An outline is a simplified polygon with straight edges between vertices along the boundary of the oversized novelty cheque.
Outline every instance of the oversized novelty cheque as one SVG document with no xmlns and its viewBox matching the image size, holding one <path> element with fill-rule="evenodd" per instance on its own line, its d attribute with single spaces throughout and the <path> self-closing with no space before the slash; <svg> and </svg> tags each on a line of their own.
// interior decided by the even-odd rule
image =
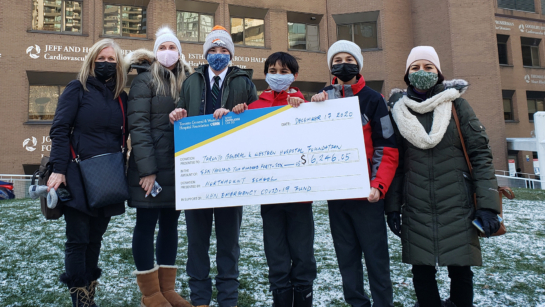
<svg viewBox="0 0 545 307">
<path fill-rule="evenodd" d="M 175 122 L 175 152 L 176 206 L 177 210 L 237 206 L 255 204 L 268 204 L 368 197 L 370 190 L 368 170 L 358 99 L 352 97 L 321 102 L 304 103 L 298 108 L 285 106 L 248 110 L 239 115 L 230 112 L 218 121 L 211 115 L 189 117 Z"/>
</svg>

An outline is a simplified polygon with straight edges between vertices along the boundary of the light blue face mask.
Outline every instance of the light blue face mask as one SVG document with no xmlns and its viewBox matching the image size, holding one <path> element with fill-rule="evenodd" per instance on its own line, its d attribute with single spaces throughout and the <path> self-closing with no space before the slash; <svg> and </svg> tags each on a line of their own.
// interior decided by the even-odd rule
<svg viewBox="0 0 545 307">
<path fill-rule="evenodd" d="M 294 75 L 292 74 L 272 74 L 268 73 L 266 76 L 266 81 L 272 90 L 276 92 L 280 92 L 284 90 L 288 90 L 290 85 L 294 82 Z"/>
<path fill-rule="evenodd" d="M 217 53 L 213 54 L 208 54 L 207 56 L 207 60 L 211 68 L 216 71 L 220 71 L 226 67 L 229 64 L 230 60 L 230 54 L 226 54 Z"/>
</svg>

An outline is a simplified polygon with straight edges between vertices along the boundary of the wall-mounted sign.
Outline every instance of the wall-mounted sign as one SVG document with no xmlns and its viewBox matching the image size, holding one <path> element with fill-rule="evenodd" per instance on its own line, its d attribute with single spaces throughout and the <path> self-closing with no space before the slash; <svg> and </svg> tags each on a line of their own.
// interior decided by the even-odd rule
<svg viewBox="0 0 545 307">
<path fill-rule="evenodd" d="M 244 63 L 263 63 L 265 62 L 267 58 L 257 57 L 235 56 L 231 62 L 230 61 L 230 66 L 234 65 L 244 69 L 248 66 L 237 64 L 241 62 Z M 201 65 L 208 64 L 208 63 L 203 56 L 204 55 L 200 53 L 198 54 L 188 54 L 187 57 L 187 61 L 191 67 L 197 67 Z"/>
<path fill-rule="evenodd" d="M 545 84 L 545 75 L 538 75 L 532 74 L 528 74 L 524 76 L 524 78 L 525 82 L 531 84 Z"/>
<path fill-rule="evenodd" d="M 496 26 L 496 30 L 499 30 L 510 31 L 512 27 L 515 27 L 514 23 L 512 22 L 497 20 L 495 20 Z"/>
<path fill-rule="evenodd" d="M 518 29 L 521 33 L 539 35 L 545 35 L 545 26 L 528 24 L 525 23 L 516 25 L 515 24 L 514 22 L 502 20 L 495 20 L 495 24 L 496 30 L 509 31 L 510 31 L 515 28 L 519 28 Z"/>
<path fill-rule="evenodd" d="M 26 53 L 29 57 L 35 60 L 43 58 L 47 60 L 68 61 L 84 61 L 86 55 L 89 51 L 89 47 L 72 46 L 54 45 L 46 45 L 42 48 L 41 46 L 37 45 L 33 45 L 26 48 Z M 123 55 L 130 53 L 133 50 L 122 50 Z"/>
<path fill-rule="evenodd" d="M 26 138 L 23 142 L 23 147 L 26 151 L 33 152 L 37 150 L 38 148 L 39 152 L 41 152 L 43 158 L 44 153 L 46 152 L 50 152 L 51 150 L 51 140 L 49 136 L 42 136 L 41 141 L 41 145 L 40 143 L 38 147 L 38 141 L 36 137 L 32 136 L 30 138 Z"/>
</svg>

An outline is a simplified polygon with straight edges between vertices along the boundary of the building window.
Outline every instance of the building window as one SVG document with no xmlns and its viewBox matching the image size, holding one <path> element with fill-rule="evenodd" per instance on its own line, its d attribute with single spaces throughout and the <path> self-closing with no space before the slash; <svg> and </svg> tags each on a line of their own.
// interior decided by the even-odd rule
<svg viewBox="0 0 545 307">
<path fill-rule="evenodd" d="M 211 32 L 214 25 L 214 17 L 213 15 L 190 12 L 177 11 L 177 36 L 180 41 L 203 42 L 205 41 L 207 35 Z"/>
<path fill-rule="evenodd" d="M 377 33 L 377 22 L 362 22 L 364 23 L 344 24 L 337 24 L 337 40 L 347 40 L 351 41 L 355 43 L 362 49 L 373 49 L 378 48 Z"/>
<path fill-rule="evenodd" d="M 289 49 L 305 50 L 310 51 L 319 51 L 319 29 L 318 25 L 313 25 L 298 23 L 292 23 L 288 22 L 288 37 Z"/>
<path fill-rule="evenodd" d="M 33 0 L 32 13 L 32 29 L 40 31 L 64 32 L 75 33 L 82 33 L 82 1 L 49 0 Z"/>
<path fill-rule="evenodd" d="M 499 64 L 506 65 L 508 65 L 508 55 L 507 42 L 510 36 L 506 35 L 502 35 L 498 34 L 497 37 L 497 43 L 499 60 Z"/>
<path fill-rule="evenodd" d="M 498 0 L 498 7 L 500 8 L 513 10 L 517 10 L 531 12 L 535 12 L 535 5 L 534 0 Z"/>
<path fill-rule="evenodd" d="M 246 18 L 231 17 L 231 34 L 233 43 L 237 45 L 241 45 L 261 47 L 265 47 L 264 32 L 265 32 L 264 19 Z"/>
<path fill-rule="evenodd" d="M 504 115 L 504 120 L 507 121 L 513 121 L 514 119 L 513 104 L 512 96 L 513 98 L 514 91 L 512 90 L 502 90 L 503 105 Z"/>
<path fill-rule="evenodd" d="M 63 86 L 36 86 L 30 85 L 29 102 L 29 112 L 28 117 L 29 121 L 52 121 L 54 117 L 59 97 L 65 87 Z"/>
<path fill-rule="evenodd" d="M 534 120 L 534 113 L 538 112 L 539 111 L 545 111 L 544 104 L 544 99 L 542 98 L 537 98 L 535 99 L 527 99 L 528 111 L 529 120 L 532 121 Z"/>
<path fill-rule="evenodd" d="M 103 33 L 104 35 L 125 37 L 146 38 L 146 8 L 142 7 L 118 5 L 110 5 L 104 5 L 103 26 Z"/>
<path fill-rule="evenodd" d="M 540 46 L 541 39 L 521 37 L 521 43 L 523 62 L 523 66 L 532 67 L 540 67 L 539 44 Z"/>
</svg>

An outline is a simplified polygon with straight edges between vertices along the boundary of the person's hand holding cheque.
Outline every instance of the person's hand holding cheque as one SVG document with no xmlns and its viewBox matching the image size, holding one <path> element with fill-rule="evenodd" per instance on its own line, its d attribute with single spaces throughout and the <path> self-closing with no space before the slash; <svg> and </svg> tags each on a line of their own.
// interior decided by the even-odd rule
<svg viewBox="0 0 545 307">
<path fill-rule="evenodd" d="M 174 124 L 174 122 L 186 117 L 187 117 L 187 112 L 185 109 L 181 108 L 175 108 L 169 115 L 169 119 L 171 124 Z"/>
<path fill-rule="evenodd" d="M 240 114 L 247 110 L 248 110 L 248 105 L 246 103 L 242 103 L 235 106 L 232 111 L 236 114 Z"/>
<path fill-rule="evenodd" d="M 312 96 L 311 101 L 314 102 L 321 102 L 329 99 L 327 92 L 323 91 L 322 93 L 319 93 Z"/>
<path fill-rule="evenodd" d="M 294 108 L 298 108 L 301 104 L 305 102 L 304 99 L 297 97 L 290 97 L 288 94 L 287 100 L 289 105 Z"/>
</svg>

